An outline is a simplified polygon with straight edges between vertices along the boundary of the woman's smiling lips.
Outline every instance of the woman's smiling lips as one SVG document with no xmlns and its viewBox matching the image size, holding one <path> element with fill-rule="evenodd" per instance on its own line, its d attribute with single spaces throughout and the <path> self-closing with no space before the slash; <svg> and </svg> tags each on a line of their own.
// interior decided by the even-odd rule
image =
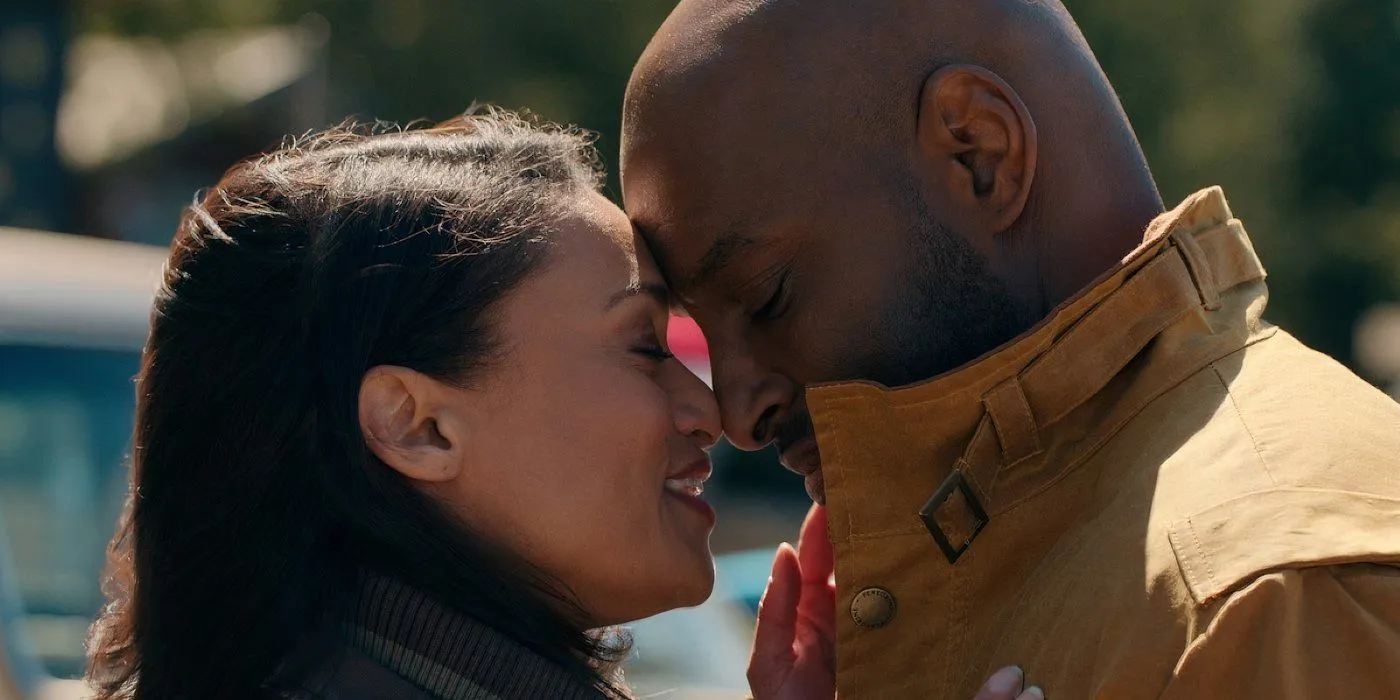
<svg viewBox="0 0 1400 700">
<path fill-rule="evenodd" d="M 712 526 L 716 521 L 716 514 L 712 507 L 702 498 L 705 482 L 712 473 L 712 466 L 708 457 L 702 457 L 689 465 L 685 469 L 667 476 L 664 483 L 664 489 L 666 493 L 698 513 Z"/>
</svg>

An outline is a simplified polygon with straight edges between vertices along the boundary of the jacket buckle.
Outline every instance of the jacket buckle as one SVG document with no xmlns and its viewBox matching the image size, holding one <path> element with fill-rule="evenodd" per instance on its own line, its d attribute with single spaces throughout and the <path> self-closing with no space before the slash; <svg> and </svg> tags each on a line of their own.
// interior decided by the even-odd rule
<svg viewBox="0 0 1400 700">
<path fill-rule="evenodd" d="M 968 548 L 975 537 L 979 534 L 989 521 L 985 510 L 960 469 L 953 469 L 940 487 L 919 512 L 920 518 L 946 557 L 950 565 L 955 563 Z M 937 514 L 950 500 L 955 493 L 959 493 L 973 519 L 972 525 L 962 537 L 960 543 L 954 547 L 953 541 L 937 518 Z"/>
</svg>

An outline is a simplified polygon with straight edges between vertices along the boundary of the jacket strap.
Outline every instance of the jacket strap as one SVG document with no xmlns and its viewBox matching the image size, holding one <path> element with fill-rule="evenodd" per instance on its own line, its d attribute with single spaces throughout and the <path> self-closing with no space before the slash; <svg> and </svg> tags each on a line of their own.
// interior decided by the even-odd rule
<svg viewBox="0 0 1400 700">
<path fill-rule="evenodd" d="M 1400 500 L 1359 493 L 1323 489 L 1279 488 L 1241 495 L 1178 521 L 1169 528 L 1169 539 L 1187 587 L 1198 604 L 1206 604 L 1268 571 L 1354 563 L 1400 564 Z"/>
<path fill-rule="evenodd" d="M 1144 264 L 1116 290 L 1059 337 L 1019 374 L 999 383 L 981 397 L 985 413 L 958 463 L 919 513 L 922 520 L 951 563 L 955 563 L 996 512 L 998 490 L 1011 490 L 998 475 L 1003 469 L 1042 452 L 1041 433 L 1097 394 L 1157 337 L 1188 313 L 1205 313 L 1220 306 L 1220 293 L 1264 278 L 1265 273 L 1239 220 L 1230 219 L 1199 231 L 1173 231 L 1157 244 L 1167 247 Z"/>
</svg>

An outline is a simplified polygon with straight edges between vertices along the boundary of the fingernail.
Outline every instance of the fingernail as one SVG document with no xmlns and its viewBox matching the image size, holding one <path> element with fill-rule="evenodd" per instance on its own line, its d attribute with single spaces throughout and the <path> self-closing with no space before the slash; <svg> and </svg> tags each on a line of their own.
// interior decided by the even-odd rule
<svg viewBox="0 0 1400 700">
<path fill-rule="evenodd" d="M 1045 696 L 1043 691 L 1037 686 L 1033 686 L 1026 690 L 1024 694 L 1031 700 L 1044 700 Z"/>
<path fill-rule="evenodd" d="M 1018 692 L 1022 686 L 1024 674 L 1021 668 L 1017 666 L 1010 666 L 1002 669 L 995 673 L 987 683 L 987 688 L 994 693 L 1001 694 L 1006 694 Z"/>
</svg>

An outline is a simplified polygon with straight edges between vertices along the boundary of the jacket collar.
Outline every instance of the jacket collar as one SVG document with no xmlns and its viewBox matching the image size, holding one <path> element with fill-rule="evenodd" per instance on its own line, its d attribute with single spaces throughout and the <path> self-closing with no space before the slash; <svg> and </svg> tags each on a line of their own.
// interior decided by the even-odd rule
<svg viewBox="0 0 1400 700">
<path fill-rule="evenodd" d="M 520 700 L 535 698 L 558 698 L 566 700 L 601 700 L 606 697 L 594 687 L 559 668 L 507 636 L 456 611 L 397 580 L 377 574 L 363 572 L 357 600 L 343 631 L 351 647 L 439 699 Z"/>
<path fill-rule="evenodd" d="M 1140 406 L 1206 364 L 1243 346 L 1258 330 L 1265 301 L 1264 272 L 1241 223 L 1234 219 L 1219 187 L 1197 193 L 1150 224 L 1140 245 L 1117 265 L 1026 333 L 967 366 L 914 385 L 891 389 L 867 381 L 810 386 L 806 396 L 821 454 L 833 538 L 864 538 L 928 530 L 953 564 L 985 525 L 1053 484 Z"/>
</svg>

